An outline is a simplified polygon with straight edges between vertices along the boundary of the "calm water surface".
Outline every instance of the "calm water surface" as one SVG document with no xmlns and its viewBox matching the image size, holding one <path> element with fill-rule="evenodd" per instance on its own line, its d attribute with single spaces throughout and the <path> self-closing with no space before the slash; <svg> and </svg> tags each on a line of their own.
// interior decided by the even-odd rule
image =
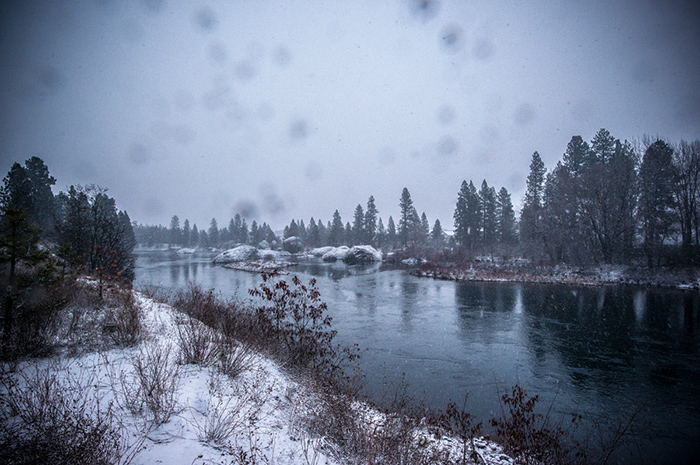
<svg viewBox="0 0 700 465">
<path fill-rule="evenodd" d="M 291 271 L 306 279 L 316 276 L 323 300 L 327 302 L 339 343 L 347 345 L 356 343 L 366 350 L 361 361 L 370 393 L 380 399 L 385 381 L 398 381 L 404 376 L 412 396 L 433 407 L 443 407 L 451 400 L 460 400 L 468 393 L 468 409 L 483 423 L 500 414 L 499 395 L 516 383 L 539 397 L 543 410 L 551 406 L 555 416 L 579 412 L 586 420 L 576 435 L 591 441 L 610 440 L 610 433 L 637 412 L 627 444 L 609 463 L 696 463 L 700 453 L 700 303 L 698 293 L 627 287 L 588 288 L 557 285 L 531 285 L 499 283 L 459 283 L 414 277 L 401 270 L 383 270 L 379 266 L 359 267 L 313 262 L 300 264 Z M 247 290 L 260 284 L 260 275 L 226 269 L 212 264 L 209 256 L 185 256 L 154 252 L 138 254 L 135 285 L 150 283 L 172 289 L 182 288 L 191 280 L 218 291 L 225 297 L 247 298 Z"/>
</svg>

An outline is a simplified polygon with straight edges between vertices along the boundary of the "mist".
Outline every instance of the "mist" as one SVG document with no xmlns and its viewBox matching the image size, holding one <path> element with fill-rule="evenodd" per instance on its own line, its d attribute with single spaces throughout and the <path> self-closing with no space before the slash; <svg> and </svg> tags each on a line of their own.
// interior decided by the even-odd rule
<svg viewBox="0 0 700 465">
<path fill-rule="evenodd" d="M 170 2 L 163 0 L 132 2 L 100 1 L 5 2 L 0 6 L 1 104 L 0 170 L 7 172 L 11 164 L 39 155 L 58 180 L 55 191 L 77 183 L 103 185 L 134 221 L 167 225 L 173 214 L 205 228 L 214 217 L 223 225 L 237 213 L 279 230 L 293 218 L 329 220 L 336 209 L 349 221 L 354 207 L 373 195 L 381 218 L 398 217 L 400 192 L 407 186 L 418 210 L 449 229 L 461 181 L 467 179 L 509 189 L 517 208 L 523 196 L 531 153 L 538 151 L 548 170 L 559 160 L 573 134 L 588 140 L 602 127 L 618 139 L 634 140 L 647 133 L 674 140 L 700 137 L 700 92 L 698 88 L 700 28 L 698 11 L 690 2 L 527 2 L 515 6 L 509 2 L 411 1 L 330 3 L 320 2 Z"/>
</svg>

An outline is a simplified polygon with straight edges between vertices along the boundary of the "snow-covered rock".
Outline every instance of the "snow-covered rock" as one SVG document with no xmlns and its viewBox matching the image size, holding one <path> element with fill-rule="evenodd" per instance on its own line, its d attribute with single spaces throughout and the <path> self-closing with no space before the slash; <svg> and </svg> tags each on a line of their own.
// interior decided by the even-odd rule
<svg viewBox="0 0 700 465">
<path fill-rule="evenodd" d="M 260 259 L 265 260 L 276 260 L 274 261 L 282 260 L 286 260 L 292 256 L 292 254 L 286 251 L 278 251 L 266 249 L 264 250 L 257 250 L 257 255 Z"/>
<path fill-rule="evenodd" d="M 192 254 L 196 251 L 195 250 L 194 248 L 187 248 L 183 247 L 183 248 L 178 249 L 176 253 L 179 254 Z"/>
<path fill-rule="evenodd" d="M 298 236 L 293 236 L 283 240 L 282 248 L 286 251 L 292 253 L 299 253 L 303 251 L 304 247 L 303 242 Z"/>
<path fill-rule="evenodd" d="M 270 249 L 270 247 L 269 243 L 265 240 L 264 240 L 260 242 L 257 247 L 259 249 L 266 250 Z"/>
<path fill-rule="evenodd" d="M 237 262 L 249 260 L 256 258 L 257 250 L 255 247 L 247 245 L 241 245 L 239 246 L 225 251 L 216 256 L 213 261 L 215 263 L 221 263 L 219 264 Z"/>
<path fill-rule="evenodd" d="M 382 260 L 382 257 L 380 253 L 370 245 L 353 246 L 347 253 L 344 259 L 346 264 L 351 265 L 377 262 Z"/>
<path fill-rule="evenodd" d="M 336 247 L 332 248 L 325 253 L 324 253 L 322 257 L 323 261 L 329 262 L 333 262 L 339 260 L 344 260 L 348 253 L 350 249 L 346 246 L 341 246 L 336 248 Z"/>
<path fill-rule="evenodd" d="M 310 254 L 316 257 L 321 257 L 331 250 L 335 249 L 335 247 L 331 246 L 324 246 L 326 247 L 315 248 L 310 251 Z"/>
</svg>

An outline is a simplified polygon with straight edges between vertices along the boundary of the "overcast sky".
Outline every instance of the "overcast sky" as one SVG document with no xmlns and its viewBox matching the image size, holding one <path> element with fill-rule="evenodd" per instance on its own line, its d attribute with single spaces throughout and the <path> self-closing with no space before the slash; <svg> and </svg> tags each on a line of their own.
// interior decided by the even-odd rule
<svg viewBox="0 0 700 465">
<path fill-rule="evenodd" d="M 223 227 L 236 212 L 279 229 L 293 218 L 329 220 L 337 207 L 345 221 L 351 221 L 354 207 L 374 194 L 381 218 L 397 217 L 401 189 L 407 186 L 417 209 L 450 230 L 457 193 L 462 179 L 509 189 L 517 205 L 523 195 L 531 154 L 538 150 L 549 170 L 560 159 L 570 138 L 577 134 L 589 141 L 602 126 L 622 140 L 655 134 L 673 141 L 700 138 L 700 17 L 694 1 L 419 1 L 411 0 L 375 1 L 237 1 L 6 0 L 0 3 L 0 172 L 35 155 L 43 158 L 57 181 L 55 193 L 72 184 L 99 183 L 140 223 L 167 225 L 174 214 L 206 228 L 214 216 Z"/>
</svg>

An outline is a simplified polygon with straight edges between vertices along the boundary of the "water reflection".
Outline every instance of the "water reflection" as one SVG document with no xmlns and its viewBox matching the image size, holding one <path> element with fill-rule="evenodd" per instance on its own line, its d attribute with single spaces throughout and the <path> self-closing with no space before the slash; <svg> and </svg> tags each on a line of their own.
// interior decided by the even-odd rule
<svg viewBox="0 0 700 465">
<path fill-rule="evenodd" d="M 458 283 L 417 278 L 400 271 L 386 271 L 380 266 L 351 267 L 311 260 L 299 263 L 291 272 L 307 280 L 316 277 L 322 298 L 328 305 L 338 337 L 336 342 L 346 345 L 357 343 L 367 350 L 360 362 L 369 382 L 376 382 L 380 392 L 384 374 L 398 378 L 405 372 L 411 394 L 435 407 L 444 407 L 447 402 L 469 392 L 474 415 L 484 423 L 500 411 L 498 392 L 517 383 L 538 395 L 546 407 L 556 397 L 555 412 L 576 411 L 597 422 L 601 433 L 640 407 L 636 431 L 643 451 L 651 462 L 673 463 L 670 447 L 688 448 L 700 437 L 700 401 L 696 393 L 700 380 L 699 293 L 625 287 L 594 288 L 565 286 L 480 283 Z M 137 281 L 158 283 L 177 289 L 191 279 L 222 292 L 224 297 L 243 294 L 260 283 L 259 275 L 212 266 L 210 257 L 138 258 Z"/>
</svg>

